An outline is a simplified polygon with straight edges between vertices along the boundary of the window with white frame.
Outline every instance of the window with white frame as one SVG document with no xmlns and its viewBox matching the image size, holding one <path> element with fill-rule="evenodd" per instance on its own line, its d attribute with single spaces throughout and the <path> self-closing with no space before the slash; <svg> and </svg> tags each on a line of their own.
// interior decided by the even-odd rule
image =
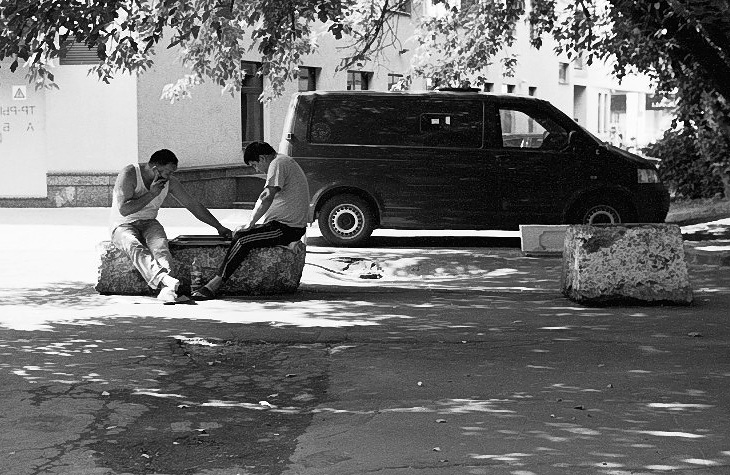
<svg viewBox="0 0 730 475">
<path fill-rule="evenodd" d="M 406 90 L 409 88 L 405 82 L 404 75 L 400 74 L 392 73 L 388 73 L 388 82 L 387 89 L 388 91 L 396 89 L 397 90 Z"/>
<path fill-rule="evenodd" d="M 567 63 L 560 62 L 559 65 L 559 83 L 562 84 L 568 84 L 569 79 L 568 75 L 569 69 L 569 64 Z"/>
<path fill-rule="evenodd" d="M 573 60 L 574 68 L 578 70 L 583 70 L 585 67 L 585 62 L 584 57 L 582 53 L 578 53 Z"/>
<path fill-rule="evenodd" d="M 347 76 L 347 90 L 369 90 L 372 76 L 373 72 L 357 71 L 348 71 Z"/>
<path fill-rule="evenodd" d="M 298 76 L 298 91 L 312 91 L 316 90 L 316 88 L 318 73 L 319 68 L 309 67 L 299 67 Z"/>
<path fill-rule="evenodd" d="M 431 77 L 427 77 L 429 78 L 426 78 L 426 89 L 429 90 L 433 90 L 437 89 L 440 85 L 440 81 L 437 79 Z"/>
</svg>

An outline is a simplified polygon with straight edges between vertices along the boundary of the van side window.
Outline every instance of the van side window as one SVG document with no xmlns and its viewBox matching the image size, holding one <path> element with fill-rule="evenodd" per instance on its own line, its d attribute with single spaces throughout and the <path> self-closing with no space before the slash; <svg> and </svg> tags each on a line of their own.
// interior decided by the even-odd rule
<svg viewBox="0 0 730 475">
<path fill-rule="evenodd" d="M 481 144 L 482 127 L 481 112 L 466 106 L 462 111 L 456 108 L 460 105 L 455 103 L 456 107 L 452 107 L 452 112 L 427 112 L 420 115 L 420 130 L 423 140 L 423 145 L 434 147 L 448 147 L 479 148 Z"/>
<path fill-rule="evenodd" d="M 554 151 L 564 149 L 568 144 L 568 134 L 566 130 L 548 117 L 535 111 L 529 111 L 519 110 L 515 108 L 501 107 L 499 111 L 502 140 L 502 147 L 507 148 L 523 148 Z"/>
<path fill-rule="evenodd" d="M 312 111 L 309 134 L 310 143 L 322 144 L 372 145 L 459 148 L 480 148 L 482 141 L 483 117 L 483 107 L 481 101 L 448 101 L 432 98 L 384 97 L 328 98 L 315 100 Z"/>
</svg>

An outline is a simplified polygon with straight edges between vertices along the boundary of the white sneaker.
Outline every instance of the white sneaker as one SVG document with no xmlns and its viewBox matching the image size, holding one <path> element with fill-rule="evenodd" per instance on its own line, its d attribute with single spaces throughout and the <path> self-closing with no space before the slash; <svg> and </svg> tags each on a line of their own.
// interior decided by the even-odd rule
<svg viewBox="0 0 730 475">
<path fill-rule="evenodd" d="M 167 286 L 163 286 L 158 294 L 157 299 L 162 301 L 166 305 L 172 305 L 177 303 L 178 296 L 173 288 Z"/>
<path fill-rule="evenodd" d="M 168 274 L 165 274 L 161 280 L 161 285 L 165 287 L 169 287 L 170 288 L 175 292 L 179 289 L 180 284 L 179 280 L 173 277 Z"/>
</svg>

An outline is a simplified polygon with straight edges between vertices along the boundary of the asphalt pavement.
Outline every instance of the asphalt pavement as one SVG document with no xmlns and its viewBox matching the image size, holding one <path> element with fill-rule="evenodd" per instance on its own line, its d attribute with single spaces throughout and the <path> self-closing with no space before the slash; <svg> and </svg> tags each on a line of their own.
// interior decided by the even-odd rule
<svg viewBox="0 0 730 475">
<path fill-rule="evenodd" d="M 730 222 L 720 221 L 683 228 L 695 300 L 693 306 L 636 306 L 583 307 L 566 299 L 559 293 L 560 257 L 523 257 L 516 233 L 379 233 L 370 248 L 342 249 L 326 247 L 314 229 L 309 238 L 307 263 L 299 292 L 291 295 L 223 299 L 191 305 L 162 306 L 154 298 L 98 295 L 94 291 L 97 260 L 94 244 L 106 238 L 106 209 L 0 210 L 0 470 L 8 474 L 420 474 L 730 474 L 729 326 L 730 278 L 724 263 Z M 209 232 L 182 210 L 162 210 L 161 218 L 171 236 Z M 235 226 L 247 211 L 213 210 L 225 225 Z M 716 256 L 701 265 L 694 255 Z M 380 278 L 361 278 L 376 271 Z"/>
</svg>

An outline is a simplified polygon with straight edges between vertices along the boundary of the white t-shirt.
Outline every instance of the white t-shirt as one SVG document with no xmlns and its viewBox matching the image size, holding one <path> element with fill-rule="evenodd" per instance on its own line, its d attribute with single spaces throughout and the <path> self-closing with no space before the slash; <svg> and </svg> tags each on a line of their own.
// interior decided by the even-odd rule
<svg viewBox="0 0 730 475">
<path fill-rule="evenodd" d="M 273 186 L 279 188 L 270 207 L 263 217 L 263 223 L 277 221 L 292 227 L 306 227 L 308 223 L 309 211 L 309 189 L 307 179 L 303 171 L 293 158 L 284 155 L 278 155 L 271 163 L 268 170 L 265 187 Z"/>
</svg>

